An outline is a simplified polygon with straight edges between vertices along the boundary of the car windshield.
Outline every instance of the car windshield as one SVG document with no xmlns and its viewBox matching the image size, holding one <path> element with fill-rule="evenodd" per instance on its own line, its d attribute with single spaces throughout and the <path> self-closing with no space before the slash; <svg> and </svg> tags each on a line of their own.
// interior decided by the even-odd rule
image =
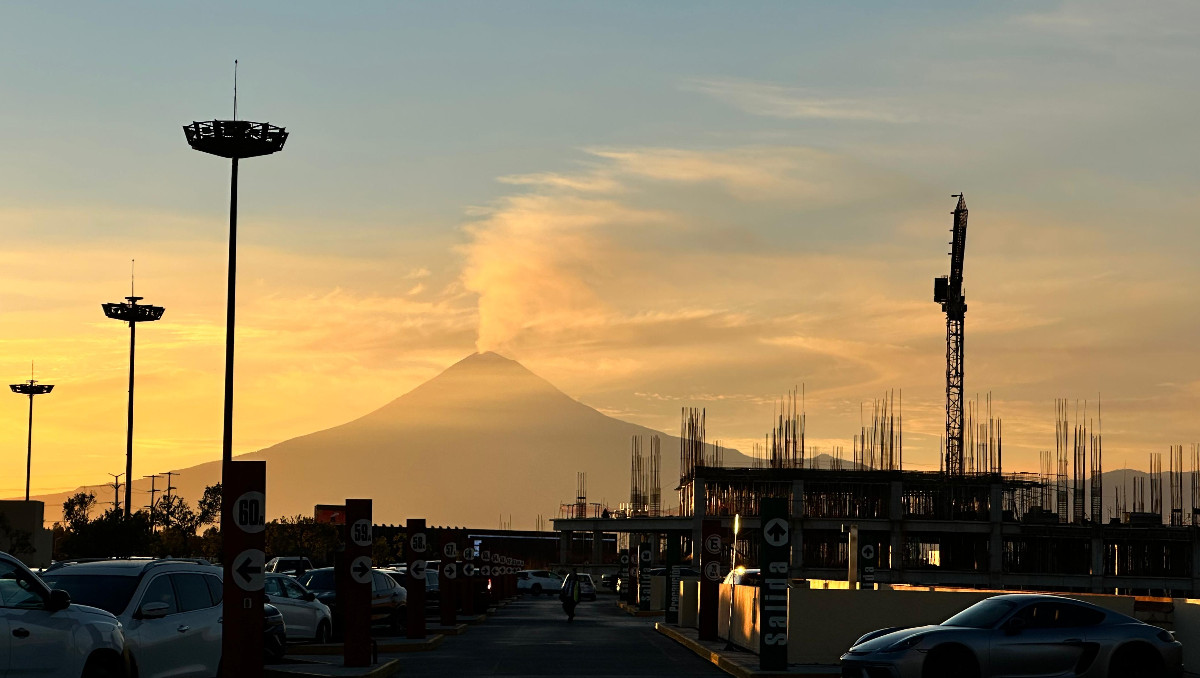
<svg viewBox="0 0 1200 678">
<path fill-rule="evenodd" d="M 126 608 L 139 582 L 139 577 L 130 575 L 90 575 L 53 572 L 42 578 L 51 589 L 61 589 L 69 592 L 72 602 L 102 609 L 116 615 L 121 614 Z"/>
<path fill-rule="evenodd" d="M 942 626 L 962 627 L 967 628 L 986 629 L 994 627 L 997 623 L 1016 607 L 1016 602 L 988 599 L 975 604 L 958 613 L 942 623 Z"/>
<path fill-rule="evenodd" d="M 311 571 L 303 576 L 300 580 L 305 587 L 311 591 L 331 591 L 336 588 L 334 574 L 333 570 L 320 570 L 316 571 Z"/>
</svg>

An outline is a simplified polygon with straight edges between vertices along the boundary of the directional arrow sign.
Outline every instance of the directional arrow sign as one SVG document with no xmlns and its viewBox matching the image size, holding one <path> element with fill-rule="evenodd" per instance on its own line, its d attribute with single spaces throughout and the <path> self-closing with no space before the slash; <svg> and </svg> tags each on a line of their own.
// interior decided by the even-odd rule
<svg viewBox="0 0 1200 678">
<path fill-rule="evenodd" d="M 629 557 L 628 554 L 621 554 L 620 559 L 620 564 L 623 565 L 628 565 L 629 561 Z"/>
<path fill-rule="evenodd" d="M 371 580 L 371 559 L 367 556 L 360 556 L 352 561 L 350 568 L 350 572 L 353 580 L 361 584 L 370 584 Z"/>
<path fill-rule="evenodd" d="M 764 528 L 764 534 L 768 543 L 773 546 L 782 546 L 787 543 L 789 528 L 787 521 L 781 518 L 776 518 L 769 521 Z"/>
<path fill-rule="evenodd" d="M 475 573 L 475 566 L 471 563 L 463 563 L 463 575 L 467 577 L 472 577 Z"/>
<path fill-rule="evenodd" d="M 410 576 L 415 579 L 421 579 L 425 577 L 427 566 L 427 562 L 423 560 L 414 560 L 410 566 L 409 571 Z"/>
<path fill-rule="evenodd" d="M 264 551 L 256 549 L 247 549 L 237 555 L 233 562 L 234 579 L 238 587 L 246 591 L 258 591 L 264 588 L 264 578 L 263 567 L 265 559 Z"/>
<path fill-rule="evenodd" d="M 442 568 L 442 576 L 449 580 L 454 580 L 457 576 L 457 567 L 455 563 L 447 563 Z"/>
<path fill-rule="evenodd" d="M 867 561 L 874 561 L 876 554 L 876 550 L 874 544 L 866 544 L 861 548 L 862 557 Z"/>
<path fill-rule="evenodd" d="M 480 571 L 482 576 L 491 576 L 491 568 L 487 565 L 483 565 Z"/>
</svg>

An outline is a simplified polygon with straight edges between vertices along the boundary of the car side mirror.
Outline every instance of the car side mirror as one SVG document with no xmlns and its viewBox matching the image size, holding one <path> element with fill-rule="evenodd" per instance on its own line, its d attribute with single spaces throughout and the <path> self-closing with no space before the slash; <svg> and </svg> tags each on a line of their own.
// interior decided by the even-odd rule
<svg viewBox="0 0 1200 678">
<path fill-rule="evenodd" d="M 59 589 L 54 589 L 50 591 L 47 608 L 51 612 L 67 609 L 71 603 L 70 595 L 67 591 Z"/>
<path fill-rule="evenodd" d="M 158 619 L 166 616 L 169 607 L 166 603 L 158 602 L 150 602 L 142 605 L 138 611 L 138 617 L 142 619 Z"/>
<path fill-rule="evenodd" d="M 317 599 L 315 594 L 311 592 L 306 592 L 302 597 L 305 601 L 309 602 L 313 602 Z"/>
<path fill-rule="evenodd" d="M 1017 635 L 1027 627 L 1027 623 L 1025 619 L 1021 617 L 1013 617 L 1004 625 L 1005 631 L 1007 635 Z"/>
</svg>

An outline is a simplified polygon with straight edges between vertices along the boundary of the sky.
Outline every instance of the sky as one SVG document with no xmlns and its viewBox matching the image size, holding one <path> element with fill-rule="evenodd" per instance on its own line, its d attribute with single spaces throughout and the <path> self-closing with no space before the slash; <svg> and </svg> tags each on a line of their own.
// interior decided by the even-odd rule
<svg viewBox="0 0 1200 678">
<path fill-rule="evenodd" d="M 1038 470 L 1038 451 L 1054 447 L 1054 398 L 1067 398 L 1081 419 L 1095 419 L 1102 402 L 1105 467 L 1148 467 L 1148 454 L 1200 440 L 1194 417 L 1200 402 L 1197 199 L 1200 91 L 1200 6 L 1186 2 L 994 2 L 990 3 L 642 2 L 210 3 L 202 10 L 175 3 L 5 3 L 0 12 L 0 370 L 14 384 L 30 376 L 57 387 L 35 403 L 33 493 L 97 483 L 124 469 L 128 328 L 103 316 L 99 304 L 128 296 L 133 259 L 137 293 L 167 313 L 138 331 L 135 477 L 220 458 L 229 167 L 187 148 L 180 125 L 232 115 L 233 59 L 239 59 L 239 116 L 288 128 L 284 152 L 241 164 L 235 452 L 246 452 L 359 417 L 418 385 L 471 352 L 492 350 L 517 360 L 587 405 L 629 421 L 676 434 L 681 406 L 705 407 L 710 439 L 747 451 L 769 428 L 779 397 L 803 383 L 810 447 L 849 454 L 864 405 L 893 391 L 903 394 L 905 468 L 936 469 L 944 423 L 945 317 L 932 301 L 932 277 L 946 274 L 952 194 L 964 192 L 971 212 L 966 255 L 966 392 L 993 397 L 993 413 L 1003 419 L 1005 471 Z M 0 408 L 0 497 L 23 493 L 27 401 L 11 395 Z"/>
</svg>

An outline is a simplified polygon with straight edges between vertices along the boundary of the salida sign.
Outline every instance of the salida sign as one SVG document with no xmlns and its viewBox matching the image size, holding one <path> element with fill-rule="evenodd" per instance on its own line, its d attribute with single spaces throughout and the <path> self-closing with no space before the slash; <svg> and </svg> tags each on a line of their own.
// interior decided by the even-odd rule
<svg viewBox="0 0 1200 678">
<path fill-rule="evenodd" d="M 760 499 L 762 528 L 760 548 L 760 561 L 762 565 L 762 575 L 759 585 L 759 616 L 761 621 L 760 644 L 760 669 L 766 671 L 781 671 L 787 668 L 788 616 L 788 594 L 790 547 L 790 526 L 787 512 L 788 500 L 784 498 L 764 498 Z"/>
</svg>

